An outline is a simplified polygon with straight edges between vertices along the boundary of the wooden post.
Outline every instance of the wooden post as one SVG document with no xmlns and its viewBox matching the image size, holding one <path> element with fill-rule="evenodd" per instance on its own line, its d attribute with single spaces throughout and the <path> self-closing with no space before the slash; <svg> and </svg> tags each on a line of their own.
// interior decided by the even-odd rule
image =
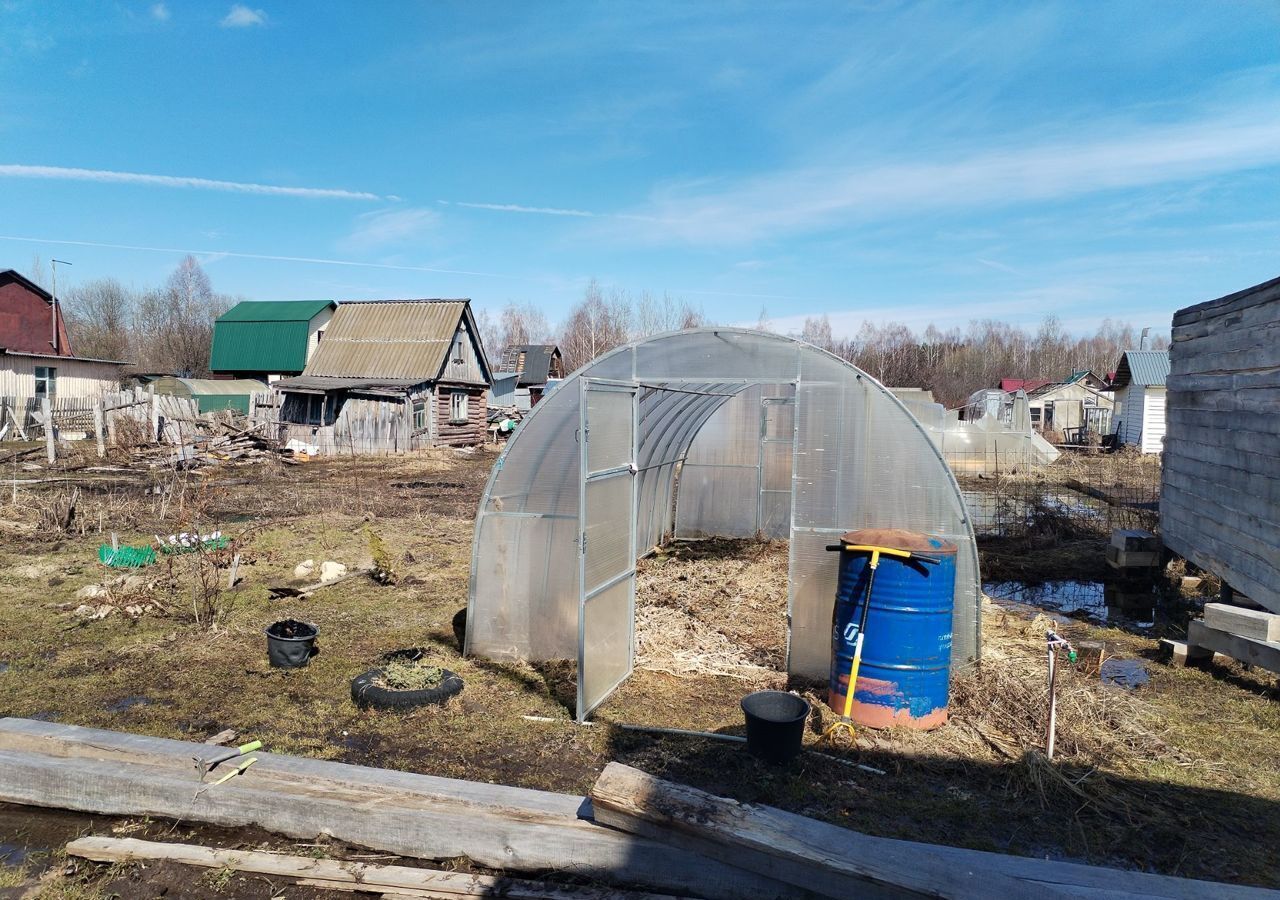
<svg viewBox="0 0 1280 900">
<path fill-rule="evenodd" d="M 1056 668 L 1055 664 L 1056 658 L 1055 648 L 1051 643 L 1048 649 L 1048 689 L 1049 699 L 1046 744 L 1046 758 L 1052 762 L 1055 747 L 1056 717 L 1056 686 L 1055 682 Z"/>
<path fill-rule="evenodd" d="M 149 389 L 150 411 L 150 429 L 152 441 L 161 441 L 161 436 L 159 433 L 159 414 L 158 399 L 153 386 Z"/>
<path fill-rule="evenodd" d="M 99 458 L 104 458 L 106 454 L 105 450 L 104 427 L 104 415 L 103 400 L 99 399 L 93 403 L 93 419 L 97 453 Z"/>
<path fill-rule="evenodd" d="M 54 424 L 50 399 L 47 396 L 42 398 L 42 414 L 44 418 L 47 460 L 52 465 L 56 460 L 56 450 L 54 432 Z"/>
</svg>

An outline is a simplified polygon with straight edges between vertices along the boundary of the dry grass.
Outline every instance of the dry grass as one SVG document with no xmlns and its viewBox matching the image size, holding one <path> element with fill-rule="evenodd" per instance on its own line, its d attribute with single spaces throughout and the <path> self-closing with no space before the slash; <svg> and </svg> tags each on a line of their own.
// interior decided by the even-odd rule
<svg viewBox="0 0 1280 900">
<path fill-rule="evenodd" d="M 68 630 L 69 614 L 59 609 L 82 586 L 102 580 L 96 531 L 50 538 L 33 530 L 35 509 L 28 504 L 0 511 L 0 663 L 0 713 L 198 741 L 229 726 L 264 742 L 273 751 L 574 793 L 586 791 L 610 758 L 744 800 L 763 802 L 875 834 L 1037 855 L 1052 855 L 1280 886 L 1280 768 L 1280 694 L 1271 678 L 1229 666 L 1201 672 L 1151 665 L 1150 684 L 1128 693 L 1066 668 L 1062 677 L 1058 760 L 1043 760 L 1044 642 L 1040 623 L 994 611 L 983 622 L 987 656 L 980 668 L 956 680 L 951 724 L 930 734 L 862 732 L 853 758 L 889 773 L 879 777 L 809 753 L 793 769 L 769 769 L 737 750 L 692 739 L 655 738 L 608 727 L 612 721 L 741 733 L 740 697 L 761 683 L 784 680 L 787 549 L 781 542 L 711 541 L 673 547 L 639 566 L 641 668 L 598 710 L 596 728 L 572 724 L 573 664 L 564 660 L 530 665 L 461 658 L 451 624 L 466 598 L 475 505 L 492 460 L 435 453 L 410 458 L 320 462 L 285 471 L 267 466 L 216 473 L 204 482 L 209 522 L 234 537 L 254 532 L 244 550 L 233 612 L 218 632 L 198 628 L 183 615 L 115 616 Z M 461 675 L 467 688 L 448 704 L 401 713 L 357 710 L 350 700 L 349 683 L 393 649 L 429 647 L 431 661 Z M 354 578 L 299 601 L 271 601 L 266 588 L 291 582 L 293 567 L 306 557 L 367 565 L 367 528 L 375 529 L 399 580 L 394 587 Z M 262 629 L 289 616 L 319 624 L 321 653 L 306 668 L 286 673 L 267 667 Z M 171 526 L 179 506 L 142 498 L 133 530 L 106 522 L 129 545 Z M 1113 651 L 1136 659 L 1153 652 L 1150 639 L 1079 624 L 1070 637 L 1105 639 Z M 1019 564 L 1034 568 L 1039 558 L 1024 553 Z"/>
</svg>

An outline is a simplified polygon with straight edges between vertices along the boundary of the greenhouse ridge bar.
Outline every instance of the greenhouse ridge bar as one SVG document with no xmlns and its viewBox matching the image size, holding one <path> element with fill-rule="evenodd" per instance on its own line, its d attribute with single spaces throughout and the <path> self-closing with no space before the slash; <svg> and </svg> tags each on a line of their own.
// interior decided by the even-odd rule
<svg viewBox="0 0 1280 900">
<path fill-rule="evenodd" d="M 657 336 L 617 348 L 575 373 L 533 409 L 495 464 L 478 510 L 467 621 L 467 653 L 502 659 L 577 659 L 578 715 L 583 719 L 630 673 L 634 655 L 635 558 L 674 536 L 746 536 L 758 533 L 790 539 L 788 672 L 825 679 L 830 660 L 830 626 L 838 559 L 824 548 L 850 529 L 892 527 L 939 535 L 959 545 L 952 658 L 957 665 L 978 656 L 980 591 L 976 544 L 958 486 L 930 434 L 896 397 L 869 375 L 818 348 L 781 335 L 716 327 Z"/>
</svg>

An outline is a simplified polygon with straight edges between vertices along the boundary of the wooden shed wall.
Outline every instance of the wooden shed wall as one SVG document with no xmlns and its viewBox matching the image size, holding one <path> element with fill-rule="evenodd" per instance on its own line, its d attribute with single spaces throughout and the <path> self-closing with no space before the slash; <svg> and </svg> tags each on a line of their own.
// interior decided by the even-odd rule
<svg viewBox="0 0 1280 900">
<path fill-rule="evenodd" d="M 1228 584 L 1274 612 L 1280 613 L 1280 452 L 1280 278 L 1244 291 L 1179 311 L 1174 317 L 1161 502 L 1161 527 L 1165 543 L 1171 550 L 1224 579 Z"/>
</svg>

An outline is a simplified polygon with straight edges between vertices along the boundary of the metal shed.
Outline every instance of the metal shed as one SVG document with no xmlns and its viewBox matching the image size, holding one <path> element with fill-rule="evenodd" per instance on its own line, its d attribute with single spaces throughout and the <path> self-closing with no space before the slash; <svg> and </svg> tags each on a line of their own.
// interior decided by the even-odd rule
<svg viewBox="0 0 1280 900">
<path fill-rule="evenodd" d="M 634 660 L 635 561 L 675 534 L 749 535 L 758 532 L 790 538 L 788 670 L 796 675 L 827 677 L 838 557 L 825 549 L 846 530 L 871 527 L 899 527 L 946 537 L 960 546 L 954 616 L 953 663 L 977 658 L 979 650 L 980 584 L 974 535 L 957 483 L 927 431 L 897 398 L 872 377 L 818 348 L 781 335 L 715 327 L 661 335 L 617 348 L 572 375 L 532 411 L 495 464 L 478 509 L 465 640 L 467 653 L 499 659 L 577 659 L 577 715 L 582 720 L 630 674 Z"/>
</svg>

